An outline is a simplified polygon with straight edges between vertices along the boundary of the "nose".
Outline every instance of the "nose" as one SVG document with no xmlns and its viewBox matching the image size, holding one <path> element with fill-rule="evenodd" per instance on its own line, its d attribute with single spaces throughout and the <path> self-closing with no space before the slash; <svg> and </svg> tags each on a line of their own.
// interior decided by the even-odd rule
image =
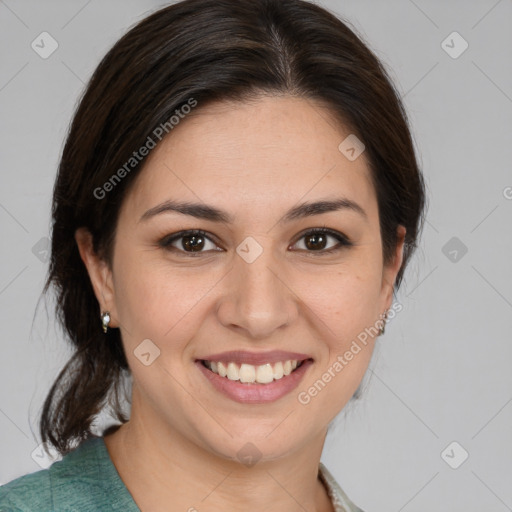
<svg viewBox="0 0 512 512">
<path fill-rule="evenodd" d="M 265 249 L 255 261 L 249 263 L 237 254 L 234 258 L 233 268 L 226 277 L 226 283 L 225 292 L 219 300 L 217 311 L 218 320 L 225 327 L 244 332 L 247 337 L 258 339 L 268 338 L 277 330 L 292 324 L 298 315 L 298 307 L 297 298 L 286 279 L 286 274 L 280 262 L 272 256 L 270 249 Z"/>
</svg>

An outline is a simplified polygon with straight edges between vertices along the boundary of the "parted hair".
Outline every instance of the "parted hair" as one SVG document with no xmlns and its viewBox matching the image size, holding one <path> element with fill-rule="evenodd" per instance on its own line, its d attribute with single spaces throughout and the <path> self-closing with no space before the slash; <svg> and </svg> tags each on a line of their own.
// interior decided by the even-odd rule
<svg viewBox="0 0 512 512">
<path fill-rule="evenodd" d="M 74 237 L 77 228 L 86 227 L 92 234 L 94 251 L 110 265 L 119 211 L 127 192 L 144 165 L 144 157 L 102 198 L 96 193 L 131 157 L 133 152 L 145 144 L 149 135 L 193 97 L 198 109 L 211 102 L 227 100 L 246 101 L 261 94 L 290 96 L 314 100 L 325 106 L 335 119 L 363 142 L 378 203 L 383 263 L 390 263 L 397 244 L 397 225 L 406 227 L 403 261 L 395 283 L 395 291 L 400 285 L 404 271 L 416 247 L 424 219 L 425 185 L 419 167 L 409 124 L 400 95 L 384 66 L 348 21 L 315 4 L 301 0 L 185 0 L 160 9 L 133 26 L 104 56 L 86 86 L 72 119 L 63 148 L 53 192 L 50 266 L 43 293 L 55 293 L 56 314 L 73 349 L 73 354 L 54 382 L 43 405 L 39 427 L 42 440 L 63 455 L 94 434 L 93 422 L 104 408 L 109 407 L 113 418 L 122 423 L 128 420 L 123 410 L 122 379 L 130 373 L 119 329 L 113 328 L 103 333 L 100 320 L 100 309 Z"/>
</svg>

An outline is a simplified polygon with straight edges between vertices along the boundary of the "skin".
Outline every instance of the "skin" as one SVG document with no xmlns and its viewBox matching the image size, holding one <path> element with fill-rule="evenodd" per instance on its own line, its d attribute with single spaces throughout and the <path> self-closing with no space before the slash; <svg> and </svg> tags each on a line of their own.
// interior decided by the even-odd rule
<svg viewBox="0 0 512 512">
<path fill-rule="evenodd" d="M 305 406 L 296 399 L 346 352 L 357 335 L 377 322 L 392 303 L 393 284 L 401 265 L 405 228 L 398 226 L 399 243 L 392 264 L 383 266 L 377 201 L 364 154 L 350 162 L 337 148 L 348 133 L 320 105 L 306 99 L 261 96 L 255 101 L 240 103 L 216 103 L 193 111 L 154 149 L 123 203 L 117 227 L 112 268 L 94 254 L 89 233 L 81 227 L 75 237 L 102 310 L 111 311 L 111 327 L 119 327 L 133 378 L 131 420 L 105 439 L 111 458 L 141 511 L 175 510 L 180 511 L 260 510 L 285 512 L 334 510 L 316 474 L 329 424 L 347 403 L 359 385 L 368 366 L 376 338 L 369 337 L 367 345 Z M 261 351 L 280 349 L 310 354 L 314 362 L 297 389 L 271 404 L 240 404 L 215 391 L 193 362 L 199 356 L 234 349 Z M 139 221 L 144 212 L 168 199 L 208 203 L 234 216 L 232 225 L 170 212 Z M 366 211 L 367 219 L 350 209 L 328 212 L 279 223 L 286 211 L 300 203 L 341 197 L 355 201 Z M 159 245 L 160 239 L 186 229 L 202 229 L 212 235 L 198 256 L 190 256 L 177 239 L 174 252 Z M 329 236 L 324 250 L 307 249 L 304 231 L 312 227 L 336 229 L 353 243 L 330 254 L 319 253 L 340 243 Z M 248 263 L 235 252 L 238 245 L 250 235 L 264 250 L 253 263 Z M 133 352 L 147 338 L 160 348 L 160 356 L 146 367 Z M 248 441 L 257 447 L 262 457 L 252 468 L 240 463 L 236 454 Z"/>
</svg>

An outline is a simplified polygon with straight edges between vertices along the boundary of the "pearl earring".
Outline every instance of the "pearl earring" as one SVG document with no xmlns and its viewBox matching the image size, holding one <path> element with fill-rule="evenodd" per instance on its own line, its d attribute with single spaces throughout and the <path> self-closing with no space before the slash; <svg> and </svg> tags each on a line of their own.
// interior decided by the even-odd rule
<svg viewBox="0 0 512 512">
<path fill-rule="evenodd" d="M 101 313 L 101 318 L 102 326 L 104 333 L 107 333 L 107 329 L 109 325 L 111 319 L 110 315 L 111 314 L 107 311 Z"/>
</svg>

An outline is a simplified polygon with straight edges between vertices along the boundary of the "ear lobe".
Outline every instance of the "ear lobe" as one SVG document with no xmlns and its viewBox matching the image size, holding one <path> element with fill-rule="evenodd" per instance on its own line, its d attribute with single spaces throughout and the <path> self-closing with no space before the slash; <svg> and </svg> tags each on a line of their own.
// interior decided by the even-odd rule
<svg viewBox="0 0 512 512">
<path fill-rule="evenodd" d="M 75 238 L 81 258 L 86 268 L 99 305 L 100 311 L 109 311 L 111 318 L 110 326 L 115 327 L 117 317 L 115 305 L 115 296 L 112 277 L 112 273 L 106 261 L 102 259 L 94 252 L 92 235 L 86 227 L 80 227 L 75 232 Z"/>
</svg>

